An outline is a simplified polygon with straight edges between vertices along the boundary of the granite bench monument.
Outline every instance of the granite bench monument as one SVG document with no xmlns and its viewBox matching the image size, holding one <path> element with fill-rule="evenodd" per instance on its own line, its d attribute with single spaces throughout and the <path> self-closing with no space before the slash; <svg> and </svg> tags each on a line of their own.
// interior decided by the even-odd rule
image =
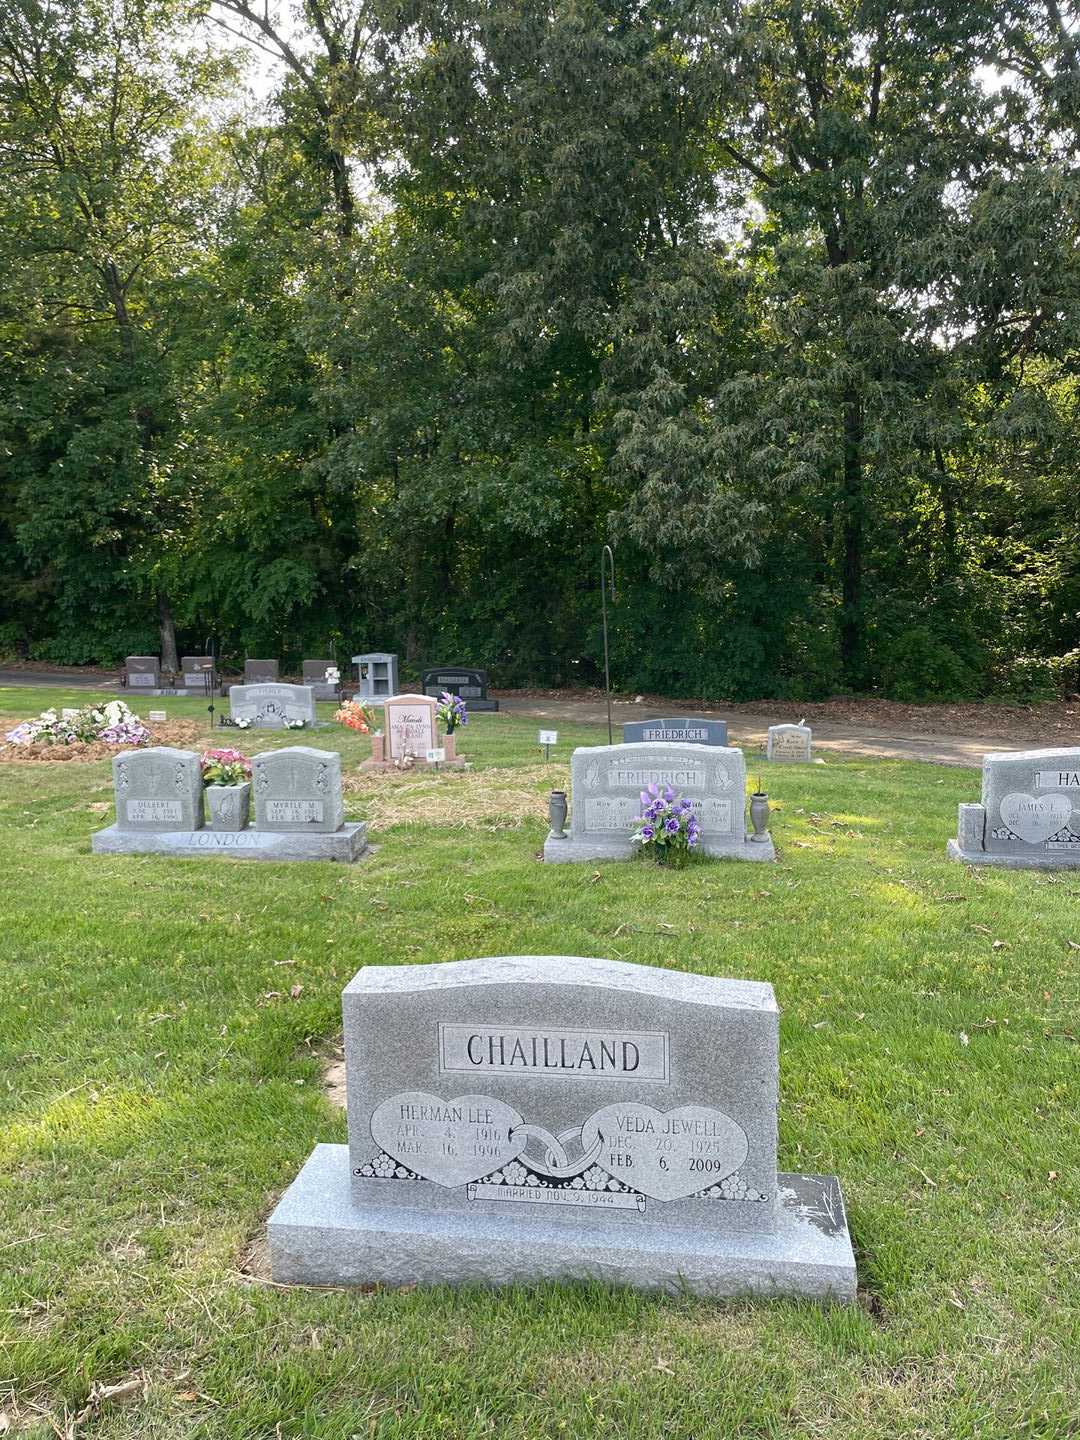
<svg viewBox="0 0 1080 1440">
<path fill-rule="evenodd" d="M 674 1293 L 788 1295 L 836 1302 L 855 1299 L 856 1271 L 840 1186 L 835 1176 L 777 1173 L 778 1011 L 772 986 L 589 958 L 516 956 L 423 965 L 367 966 L 343 991 L 349 1144 L 319 1144 L 272 1214 L 268 1228 L 274 1281 L 319 1285 L 510 1284 L 585 1277 Z"/>
<path fill-rule="evenodd" d="M 948 857 L 973 865 L 1021 869 L 1063 869 L 1080 867 L 1080 747 L 1012 752 L 991 752 L 983 756 L 981 802 L 960 804 L 957 839 L 947 842 Z"/>
<path fill-rule="evenodd" d="M 344 820 L 340 754 L 301 746 L 258 754 L 252 759 L 255 825 L 236 830 L 211 830 L 204 827 L 202 777 L 197 753 L 164 747 L 124 752 L 113 759 L 117 822 L 91 836 L 91 848 L 96 853 L 157 853 L 186 858 L 225 855 L 246 859 L 355 861 L 367 850 L 367 825 Z"/>
<path fill-rule="evenodd" d="M 760 843 L 748 842 L 746 822 L 746 775 L 744 753 L 737 748 L 682 743 L 644 742 L 628 744 L 576 748 L 571 757 L 571 822 L 569 835 L 550 834 L 543 847 L 546 863 L 591 862 L 607 859 L 626 860 L 636 853 L 630 839 L 642 809 L 641 792 L 651 784 L 671 787 L 677 794 L 693 802 L 700 829 L 699 852 L 709 857 L 759 861 L 774 860 L 775 851 L 771 836 Z"/>
</svg>

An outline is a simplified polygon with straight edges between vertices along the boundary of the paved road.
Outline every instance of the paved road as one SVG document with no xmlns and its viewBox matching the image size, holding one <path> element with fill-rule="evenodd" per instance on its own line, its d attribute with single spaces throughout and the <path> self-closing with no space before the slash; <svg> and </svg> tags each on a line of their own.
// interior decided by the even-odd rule
<svg viewBox="0 0 1080 1440">
<path fill-rule="evenodd" d="M 988 737 L 934 735 L 820 722 L 814 726 L 814 747 L 819 754 L 834 753 L 840 756 L 909 759 L 952 765 L 978 767 L 985 751 L 1029 749 L 1031 745 Z M 576 721 L 601 723 L 607 718 L 604 701 L 514 696 L 500 696 L 500 707 L 508 713 L 534 716 L 553 723 Z M 91 674 L 0 669 L 0 686 L 51 686 L 74 689 L 121 691 L 118 679 Z M 774 719 L 765 712 L 754 714 L 741 713 L 729 714 L 729 733 L 732 741 L 750 749 L 764 746 L 767 729 Z M 649 711 L 640 704 L 614 700 L 612 710 L 616 741 L 621 738 L 622 721 L 649 717 Z M 723 708 L 693 706 L 667 701 L 663 714 L 725 717 Z"/>
</svg>

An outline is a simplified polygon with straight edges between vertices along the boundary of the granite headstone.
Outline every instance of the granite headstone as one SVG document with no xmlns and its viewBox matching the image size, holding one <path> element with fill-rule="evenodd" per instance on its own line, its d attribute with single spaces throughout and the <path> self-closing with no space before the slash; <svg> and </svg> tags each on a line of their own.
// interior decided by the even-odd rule
<svg viewBox="0 0 1080 1440">
<path fill-rule="evenodd" d="M 215 663 L 213 656 L 183 656 L 181 662 L 181 673 L 184 691 L 197 694 L 209 694 L 214 682 Z"/>
<path fill-rule="evenodd" d="M 630 838 L 642 809 L 641 792 L 651 784 L 671 787 L 676 794 L 693 802 L 700 829 L 700 854 L 759 862 L 776 858 L 771 838 L 761 843 L 748 843 L 745 819 L 745 758 L 739 748 L 657 742 L 576 748 L 571 757 L 571 825 L 568 837 L 549 836 L 543 847 L 547 863 L 588 862 L 605 859 L 630 859 L 634 851 Z"/>
<path fill-rule="evenodd" d="M 450 666 L 428 668 L 422 672 L 421 687 L 423 694 L 437 698 L 445 692 L 461 697 L 472 712 L 497 712 L 499 707 L 498 701 L 488 697 L 488 674 L 486 670 L 470 667 Z"/>
<path fill-rule="evenodd" d="M 252 762 L 256 830 L 282 832 L 327 833 L 338 831 L 344 822 L 340 753 L 303 746 L 295 746 L 255 755 Z"/>
<path fill-rule="evenodd" d="M 1011 752 L 990 752 L 983 759 L 981 803 L 960 805 L 957 840 L 948 842 L 947 855 L 971 864 L 1016 868 L 1062 869 L 1080 867 L 1080 747 Z"/>
<path fill-rule="evenodd" d="M 229 692 L 230 716 L 233 721 L 246 721 L 251 727 L 275 729 L 300 728 L 301 724 L 315 725 L 316 720 L 315 703 L 311 687 L 276 683 L 231 686 Z"/>
<path fill-rule="evenodd" d="M 723 747 L 728 746 L 728 729 L 726 720 L 682 717 L 625 722 L 623 726 L 623 743 L 649 742 L 692 743 Z"/>
<path fill-rule="evenodd" d="M 245 660 L 244 671 L 244 685 L 250 685 L 277 682 L 279 678 L 279 662 L 275 659 L 266 659 L 250 658 Z"/>
<path fill-rule="evenodd" d="M 198 754 L 190 751 L 169 747 L 151 747 L 139 750 L 124 751 L 114 757 L 112 764 L 116 807 L 116 829 L 123 831 L 193 831 L 203 827 L 203 785 Z"/>
<path fill-rule="evenodd" d="M 431 697 L 407 694 L 386 699 L 383 707 L 384 715 L 385 755 L 388 762 L 400 761 L 408 754 L 423 761 L 428 751 L 437 746 L 436 702 Z"/>
<path fill-rule="evenodd" d="M 516 1283 L 587 1277 L 673 1292 L 787 1294 L 850 1302 L 855 1296 L 855 1265 L 837 1178 L 777 1172 L 778 1012 L 771 985 L 655 969 L 599 959 L 529 956 L 365 968 L 348 984 L 343 997 L 349 1144 L 319 1145 L 269 1221 L 272 1273 L 278 1282 L 311 1284 Z"/>
<path fill-rule="evenodd" d="M 302 668 L 303 684 L 310 686 L 316 700 L 333 701 L 338 698 L 339 686 L 326 679 L 327 673 L 337 670 L 334 660 L 304 660 Z"/>
<path fill-rule="evenodd" d="M 152 693 L 160 689 L 160 663 L 157 656 L 127 656 L 125 662 L 126 688 L 143 690 Z"/>
<path fill-rule="evenodd" d="M 804 723 L 798 724 L 778 724 L 768 728 L 766 755 L 767 760 L 777 762 L 810 763 L 812 759 L 812 729 Z"/>
</svg>

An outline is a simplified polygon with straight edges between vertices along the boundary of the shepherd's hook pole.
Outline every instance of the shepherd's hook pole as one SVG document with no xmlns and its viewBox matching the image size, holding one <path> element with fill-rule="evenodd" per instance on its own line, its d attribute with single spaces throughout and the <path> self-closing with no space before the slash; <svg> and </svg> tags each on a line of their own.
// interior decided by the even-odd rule
<svg viewBox="0 0 1080 1440">
<path fill-rule="evenodd" d="M 609 745 L 613 743 L 609 662 L 608 626 L 607 617 L 607 592 L 605 586 L 605 573 L 607 562 L 610 562 L 610 586 L 612 603 L 615 601 L 615 585 L 614 556 L 610 545 L 605 544 L 602 549 L 601 560 L 601 588 L 606 702 L 607 708 L 607 721 Z"/>
</svg>

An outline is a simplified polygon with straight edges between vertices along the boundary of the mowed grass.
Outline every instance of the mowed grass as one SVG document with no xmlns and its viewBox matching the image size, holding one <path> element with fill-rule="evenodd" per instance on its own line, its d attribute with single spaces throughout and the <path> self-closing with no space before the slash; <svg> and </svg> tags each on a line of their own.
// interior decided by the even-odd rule
<svg viewBox="0 0 1080 1440">
<path fill-rule="evenodd" d="M 556 759 L 540 774 L 535 720 L 478 715 L 458 745 L 477 767 L 527 767 L 536 818 L 508 828 L 409 822 L 379 829 L 376 855 L 353 867 L 90 855 L 89 834 L 111 818 L 108 764 L 0 765 L 0 1117 L 0 1404 L 19 1434 L 52 1435 L 81 1410 L 83 1436 L 352 1440 L 587 1437 L 1044 1437 L 1060 1440 L 1080 1430 L 1080 996 L 1080 875 L 966 871 L 943 858 L 959 801 L 978 796 L 976 773 L 897 761 L 749 768 L 771 791 L 778 866 L 699 863 L 680 875 L 634 864 L 546 868 L 536 860 L 545 832 L 546 789 L 566 776 L 570 745 L 606 741 L 602 727 L 562 727 Z M 772 982 L 782 1008 L 780 1166 L 839 1173 L 847 1195 L 863 1294 L 859 1308 L 650 1297 L 585 1284 L 502 1291 L 327 1292 L 278 1289 L 240 1272 L 268 1211 L 318 1141 L 345 1139 L 344 1117 L 322 1097 L 320 1056 L 340 1026 L 339 991 L 359 966 L 529 952 L 579 954 Z M 0 690 L 0 725 L 86 694 Z M 92 1386 L 145 1376 L 144 1397 L 86 1407 Z M 307 738 L 358 762 L 366 740 L 333 727 Z M 202 712 L 196 701 L 161 700 L 170 717 Z"/>
</svg>

